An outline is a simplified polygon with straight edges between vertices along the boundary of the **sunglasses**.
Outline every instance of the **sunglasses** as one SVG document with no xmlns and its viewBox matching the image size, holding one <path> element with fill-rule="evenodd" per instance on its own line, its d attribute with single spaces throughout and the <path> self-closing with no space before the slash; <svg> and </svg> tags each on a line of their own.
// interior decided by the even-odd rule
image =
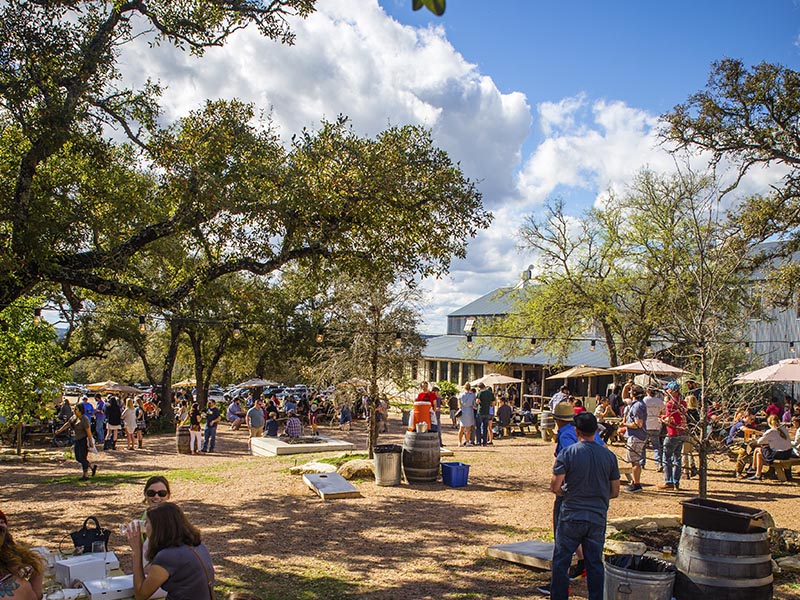
<svg viewBox="0 0 800 600">
<path fill-rule="evenodd" d="M 150 489 L 145 492 L 146 496 L 147 496 L 151 498 L 156 496 L 157 495 L 162 498 L 163 498 L 167 497 L 168 493 L 168 491 L 164 490 L 152 490 Z"/>
</svg>

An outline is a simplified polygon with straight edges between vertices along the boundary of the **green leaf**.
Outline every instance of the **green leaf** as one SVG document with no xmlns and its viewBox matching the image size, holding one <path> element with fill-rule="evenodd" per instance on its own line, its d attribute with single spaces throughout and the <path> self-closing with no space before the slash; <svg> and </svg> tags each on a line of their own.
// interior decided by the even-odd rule
<svg viewBox="0 0 800 600">
<path fill-rule="evenodd" d="M 438 16 L 442 16 L 445 12 L 446 4 L 446 0 L 413 0 L 412 5 L 414 11 L 418 10 L 424 6 L 428 8 L 433 13 Z"/>
</svg>

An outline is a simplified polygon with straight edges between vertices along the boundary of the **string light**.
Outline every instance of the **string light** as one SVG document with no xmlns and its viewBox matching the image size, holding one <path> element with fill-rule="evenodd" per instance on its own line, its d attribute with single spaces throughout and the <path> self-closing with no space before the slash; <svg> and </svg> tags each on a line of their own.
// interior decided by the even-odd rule
<svg viewBox="0 0 800 600">
<path fill-rule="evenodd" d="M 240 323 L 236 320 L 233 324 L 233 330 L 232 334 L 235 339 L 238 339 L 241 335 Z"/>
<path fill-rule="evenodd" d="M 468 349 L 472 349 L 473 347 L 473 339 L 472 334 L 468 334 L 467 337 L 467 347 Z"/>
<path fill-rule="evenodd" d="M 138 329 L 141 334 L 147 333 L 146 332 L 146 325 L 145 316 L 141 315 L 138 318 Z"/>
<path fill-rule="evenodd" d="M 317 333 L 315 339 L 317 344 L 318 343 L 322 343 L 324 339 L 324 332 L 322 328 L 318 328 Z"/>
<path fill-rule="evenodd" d="M 395 336 L 395 345 L 398 347 L 402 346 L 403 341 L 402 340 L 402 336 L 400 332 L 397 332 Z"/>
<path fill-rule="evenodd" d="M 40 308 L 36 308 L 35 307 L 34 312 L 33 324 L 37 326 L 39 325 L 41 321 L 42 309 Z"/>
<path fill-rule="evenodd" d="M 596 348 L 596 340 L 592 339 L 590 343 L 590 348 L 588 349 L 592 352 L 594 352 Z"/>
<path fill-rule="evenodd" d="M 746 354 L 750 354 L 751 353 L 751 349 L 750 342 L 745 342 L 745 352 Z"/>
<path fill-rule="evenodd" d="M 646 342 L 646 351 L 647 353 L 651 353 L 652 351 L 652 345 L 650 340 L 648 339 Z"/>
<path fill-rule="evenodd" d="M 789 351 L 794 354 L 796 351 L 794 341 L 790 341 L 792 342 L 789 342 Z"/>
<path fill-rule="evenodd" d="M 537 341 L 535 337 L 532 337 L 530 341 L 530 347 L 531 351 L 534 351 L 536 348 L 536 343 Z"/>
</svg>

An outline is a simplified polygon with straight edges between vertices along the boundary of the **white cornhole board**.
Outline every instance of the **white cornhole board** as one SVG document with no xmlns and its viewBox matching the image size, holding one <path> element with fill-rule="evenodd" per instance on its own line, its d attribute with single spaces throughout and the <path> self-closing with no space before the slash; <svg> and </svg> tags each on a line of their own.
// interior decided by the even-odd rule
<svg viewBox="0 0 800 600">
<path fill-rule="evenodd" d="M 551 542 L 546 542 L 531 540 L 528 541 L 491 546 L 485 551 L 488 556 L 528 566 L 546 570 L 552 570 L 552 560 L 555 544 Z"/>
<path fill-rule="evenodd" d="M 337 473 L 324 473 L 320 474 L 307 474 L 303 475 L 303 480 L 309 488 L 320 496 L 323 500 L 345 498 L 360 497 L 361 495 L 357 488 Z"/>
<path fill-rule="evenodd" d="M 450 450 L 451 449 L 445 447 L 441 447 L 440 450 L 440 456 L 454 456 L 454 451 Z"/>
<path fill-rule="evenodd" d="M 306 443 L 290 444 L 274 437 L 259 437 L 251 439 L 252 454 L 260 456 L 270 456 L 333 451 L 349 451 L 355 449 L 355 444 L 341 440 L 324 436 L 319 436 L 319 443 Z"/>
</svg>

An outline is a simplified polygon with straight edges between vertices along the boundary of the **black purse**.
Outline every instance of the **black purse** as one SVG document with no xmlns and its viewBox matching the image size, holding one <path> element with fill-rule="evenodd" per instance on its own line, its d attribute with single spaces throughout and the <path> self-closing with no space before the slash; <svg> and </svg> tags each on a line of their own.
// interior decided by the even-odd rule
<svg viewBox="0 0 800 600">
<path fill-rule="evenodd" d="M 98 519 L 93 516 L 89 516 L 84 522 L 80 529 L 69 534 L 75 547 L 82 547 L 84 553 L 88 553 L 92 552 L 92 544 L 99 541 L 103 542 L 106 552 L 108 548 L 108 542 L 111 532 L 110 530 L 101 528 Z M 91 529 L 87 527 L 90 521 L 94 521 L 95 528 Z"/>
</svg>

